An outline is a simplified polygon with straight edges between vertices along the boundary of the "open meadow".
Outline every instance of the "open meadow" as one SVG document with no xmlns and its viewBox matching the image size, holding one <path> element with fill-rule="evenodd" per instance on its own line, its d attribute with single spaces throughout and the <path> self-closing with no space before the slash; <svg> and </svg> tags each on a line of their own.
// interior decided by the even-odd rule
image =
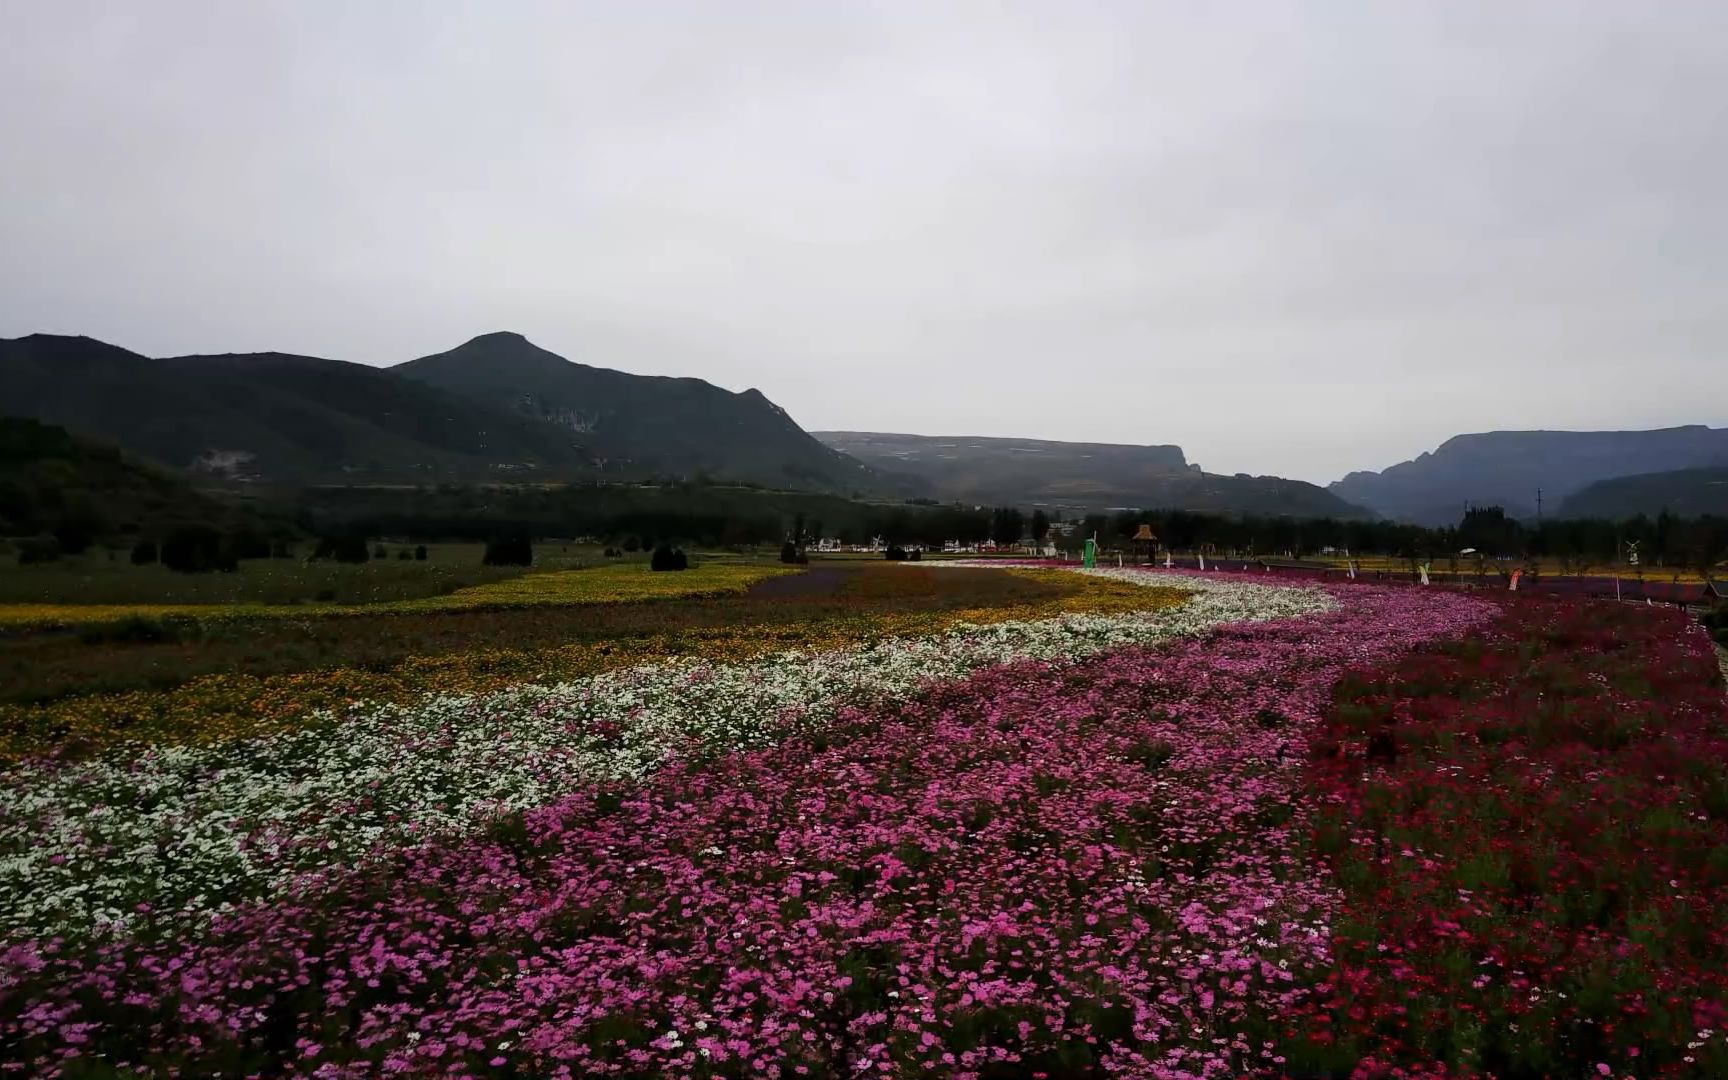
<svg viewBox="0 0 1728 1080">
<path fill-rule="evenodd" d="M 1710 637 L 1674 608 L 1382 582 L 1277 581 L 1276 576 L 995 563 L 701 559 L 673 574 L 551 545 L 532 570 L 481 569 L 472 550 L 342 569 L 255 565 L 169 596 L 98 564 L 72 596 L 11 570 L 0 619 L 0 1074 L 81 1077 L 207 1076 L 740 1077 L 1706 1077 L 1728 1075 L 1728 701 Z"/>
</svg>

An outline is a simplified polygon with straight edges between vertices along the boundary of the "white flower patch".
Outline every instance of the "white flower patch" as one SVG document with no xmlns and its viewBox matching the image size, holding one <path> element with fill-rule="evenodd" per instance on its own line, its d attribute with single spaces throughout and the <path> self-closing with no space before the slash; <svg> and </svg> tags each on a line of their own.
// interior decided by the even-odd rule
<svg viewBox="0 0 1728 1080">
<path fill-rule="evenodd" d="M 542 805 L 601 781 L 645 778 L 675 753 L 744 750 L 826 722 L 844 708 L 906 698 L 932 683 L 958 680 L 986 666 L 1024 660 L 1068 661 L 1203 632 L 1219 623 L 1301 616 L 1337 606 L 1323 591 L 1101 569 L 1089 572 L 1145 585 L 1173 585 L 1195 592 L 1187 604 L 1132 614 L 963 625 L 935 637 L 890 639 L 867 646 L 820 652 L 788 652 L 740 665 L 688 659 L 609 672 L 589 679 L 478 695 L 433 696 L 408 705 L 361 705 L 331 723 L 216 747 L 178 747 L 72 764 L 28 763 L 0 778 L 0 935 L 64 933 L 123 926 L 147 909 L 159 918 L 196 921 L 233 902 L 276 895 L 300 874 L 358 861 L 378 849 L 471 829 L 493 815 Z"/>
</svg>

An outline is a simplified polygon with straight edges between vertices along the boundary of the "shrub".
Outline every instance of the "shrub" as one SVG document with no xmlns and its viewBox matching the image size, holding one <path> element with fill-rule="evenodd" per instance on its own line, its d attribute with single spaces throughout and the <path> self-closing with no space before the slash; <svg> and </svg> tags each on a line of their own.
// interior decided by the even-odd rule
<svg viewBox="0 0 1728 1080">
<path fill-rule="evenodd" d="M 43 564 L 56 561 L 60 558 L 62 551 L 59 541 L 50 535 L 22 539 L 16 542 L 18 553 L 18 564 L 23 565 Z"/>
<path fill-rule="evenodd" d="M 908 559 L 908 554 L 905 549 L 896 544 L 891 544 L 887 548 L 884 554 L 886 559 L 890 561 L 904 561 Z"/>
<path fill-rule="evenodd" d="M 148 565 L 157 563 L 159 559 L 158 547 L 155 541 L 151 539 L 141 539 L 133 546 L 130 557 L 133 565 Z"/>
<path fill-rule="evenodd" d="M 782 545 L 779 558 L 782 563 L 795 564 L 807 561 L 807 557 L 801 555 L 794 542 L 789 540 Z"/>
<path fill-rule="evenodd" d="M 413 557 L 416 561 L 426 561 L 428 557 L 428 548 L 423 544 L 415 546 Z"/>
<path fill-rule="evenodd" d="M 686 554 L 680 549 L 672 547 L 665 542 L 655 548 L 651 556 L 651 569 L 655 571 L 681 571 L 688 568 L 688 560 Z"/>
<path fill-rule="evenodd" d="M 407 548 L 401 548 L 397 554 L 397 559 L 403 561 L 411 561 L 414 557 L 413 552 Z"/>
<path fill-rule="evenodd" d="M 272 547 L 268 538 L 248 527 L 243 527 L 231 532 L 228 547 L 238 559 L 256 559 L 267 558 L 272 555 Z"/>
<path fill-rule="evenodd" d="M 332 559 L 338 562 L 357 564 L 367 562 L 371 556 L 371 551 L 364 537 L 356 536 L 327 536 L 320 539 L 313 553 L 313 559 Z"/>
<path fill-rule="evenodd" d="M 518 533 L 494 538 L 487 543 L 482 563 L 491 566 L 531 566 L 533 561 L 531 541 L 526 533 Z"/>
<path fill-rule="evenodd" d="M 373 549 L 372 556 L 375 559 L 386 559 L 390 556 L 387 549 L 383 544 L 379 544 Z"/>
<path fill-rule="evenodd" d="M 159 554 L 160 562 L 169 569 L 184 573 L 199 573 L 235 568 L 232 554 L 224 551 L 222 534 L 208 525 L 189 525 L 177 528 L 170 532 L 160 545 Z"/>
<path fill-rule="evenodd" d="M 55 527 L 53 534 L 60 550 L 67 554 L 78 555 L 89 549 L 95 540 L 95 532 L 87 523 L 81 520 L 70 517 Z"/>
<path fill-rule="evenodd" d="M 909 551 L 907 557 L 909 561 L 921 561 L 922 549 L 914 548 Z"/>
<path fill-rule="evenodd" d="M 623 547 L 626 552 L 636 552 L 641 550 L 642 544 L 640 539 L 635 536 L 630 536 L 625 539 Z"/>
<path fill-rule="evenodd" d="M 1728 647 L 1728 604 L 1723 604 L 1706 613 L 1702 618 L 1702 622 L 1713 638 L 1718 644 Z"/>
<path fill-rule="evenodd" d="M 117 621 L 90 625 L 79 632 L 79 641 L 89 645 L 114 643 L 127 644 L 148 644 L 180 642 L 186 630 L 195 628 L 184 623 L 143 616 L 128 616 Z"/>
</svg>

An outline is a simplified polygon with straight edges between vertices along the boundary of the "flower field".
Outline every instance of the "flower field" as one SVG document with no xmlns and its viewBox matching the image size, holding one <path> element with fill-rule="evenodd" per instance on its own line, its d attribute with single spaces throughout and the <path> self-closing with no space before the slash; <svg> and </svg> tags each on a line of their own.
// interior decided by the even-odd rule
<svg viewBox="0 0 1728 1080">
<path fill-rule="evenodd" d="M 525 574 L 486 584 L 470 586 L 442 595 L 359 604 L 310 603 L 306 604 L 116 604 L 16 603 L 0 604 L 0 628 L 78 626 L 141 618 L 203 620 L 335 617 L 384 614 L 420 615 L 488 608 L 513 608 L 623 602 L 684 596 L 701 596 L 740 591 L 761 580 L 795 571 L 777 566 L 700 563 L 684 573 L 654 573 L 641 563 L 620 563 L 584 569 Z"/>
<path fill-rule="evenodd" d="M 227 671 L 190 677 L 167 687 L 148 685 L 117 692 L 82 693 L 0 704 L 0 759 L 48 750 L 84 754 L 109 748 L 219 743 L 304 727 L 361 702 L 409 702 L 431 695 L 464 695 L 588 677 L 616 668 L 681 659 L 734 662 L 785 651 L 825 652 L 889 638 L 927 636 L 964 624 L 1045 620 L 1065 614 L 1122 615 L 1178 602 L 1183 593 L 1149 591 L 1142 585 L 1027 568 L 973 575 L 1044 587 L 1060 579 L 1065 587 L 1023 597 L 1015 591 L 981 596 L 961 588 L 948 596 L 919 587 L 936 572 L 907 568 L 895 574 L 853 573 L 832 605 L 820 605 L 821 598 L 792 598 L 778 605 L 730 603 L 763 576 L 729 575 L 720 588 L 715 577 L 687 574 L 605 573 L 595 570 L 586 592 L 565 591 L 565 603 L 533 609 L 493 607 L 477 634 L 488 644 L 433 653 L 411 651 L 397 659 L 259 673 Z M 585 617 L 589 625 L 572 625 L 556 645 L 494 645 L 539 632 L 546 607 Z M 685 592 L 643 596 L 605 589 L 607 581 L 644 579 L 670 580 Z M 369 612 L 363 625 L 374 631 L 406 622 Z M 85 673 L 91 661 L 75 654 L 73 676 Z M 450 628 L 452 610 L 433 625 Z M 689 601 L 714 601 L 704 613 Z M 195 653 L 215 650 L 200 640 Z"/>
<path fill-rule="evenodd" d="M 770 648 L 716 645 L 536 678 L 528 665 L 463 690 L 362 695 L 320 714 L 219 738 L 116 742 L 83 756 L 25 754 L 0 776 L 0 1072 L 33 1075 L 1069 1077 L 1727 1075 L 1728 707 L 1709 638 L 1662 610 L 1367 584 L 1282 588 L 1258 576 L 1167 574 L 1128 569 L 1090 571 L 1085 589 L 981 611 L 957 608 L 779 628 Z M 868 591 L 925 578 L 855 578 Z M 985 572 L 905 567 L 908 576 Z"/>
</svg>

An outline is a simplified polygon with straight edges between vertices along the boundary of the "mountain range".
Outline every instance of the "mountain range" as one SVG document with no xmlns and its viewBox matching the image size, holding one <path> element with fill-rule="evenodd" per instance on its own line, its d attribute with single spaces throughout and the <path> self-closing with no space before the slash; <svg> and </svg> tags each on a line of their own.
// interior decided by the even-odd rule
<svg viewBox="0 0 1728 1080">
<path fill-rule="evenodd" d="M 569 361 L 513 332 L 483 334 L 451 350 L 383 368 L 278 352 L 150 358 L 91 338 L 38 334 L 0 341 L 0 413 L 52 423 L 209 482 L 278 485 L 703 480 L 858 497 L 1046 506 L 1068 512 L 1134 507 L 1295 516 L 1378 516 L 1433 525 L 1456 523 L 1467 504 L 1503 506 L 1514 517 L 1534 517 L 1538 489 L 1549 515 L 1728 511 L 1720 470 L 1728 469 L 1728 430 L 1699 426 L 1608 432 L 1511 431 L 1459 435 L 1429 453 L 1382 470 L 1355 472 L 1326 487 L 1276 477 L 1211 474 L 1188 462 L 1181 447 L 841 431 L 809 433 L 757 389 L 733 392 L 701 380 L 638 375 Z"/>
<path fill-rule="evenodd" d="M 1180 446 L 1060 442 L 1039 440 L 962 436 L 927 436 L 874 432 L 818 431 L 816 438 L 884 472 L 913 477 L 941 498 L 976 504 L 1039 504 L 1063 510 L 1083 512 L 1120 508 L 1182 509 L 1217 513 L 1349 518 L 1367 516 L 1364 510 L 1313 484 L 1267 476 L 1209 474 L 1188 462 Z"/>
<path fill-rule="evenodd" d="M 1643 431 L 1504 431 L 1459 435 L 1417 458 L 1377 471 L 1354 472 L 1328 486 L 1333 494 L 1387 517 L 1428 525 L 1456 524 L 1467 504 L 1502 506 L 1511 517 L 1534 518 L 1541 511 L 1552 517 L 1590 505 L 1614 515 L 1659 512 L 1662 502 L 1636 497 L 1657 490 L 1647 482 L 1622 484 L 1586 505 L 1569 501 L 1598 481 L 1728 464 L 1728 430 L 1694 425 Z M 1685 476 L 1665 483 L 1662 489 L 1676 495 L 1689 484 Z"/>
<path fill-rule="evenodd" d="M 549 481 L 710 477 L 765 486 L 856 492 L 895 489 L 895 483 L 812 438 L 758 390 L 732 393 L 699 380 L 644 377 L 577 364 L 540 349 L 516 333 L 480 336 L 453 350 L 386 368 L 278 353 L 148 358 L 90 338 L 42 335 L 0 341 L 0 409 L 109 440 L 170 467 L 230 479 L 287 483 L 511 480 Z"/>
</svg>

